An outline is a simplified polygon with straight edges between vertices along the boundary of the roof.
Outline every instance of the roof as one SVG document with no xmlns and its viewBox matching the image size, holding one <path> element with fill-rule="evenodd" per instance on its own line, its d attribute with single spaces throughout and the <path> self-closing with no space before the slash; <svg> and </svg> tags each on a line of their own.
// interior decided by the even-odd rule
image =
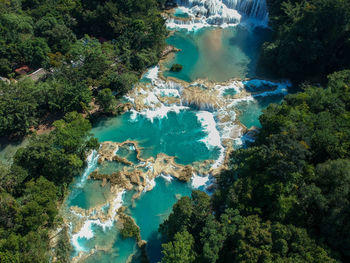
<svg viewBox="0 0 350 263">
<path fill-rule="evenodd" d="M 23 66 L 15 70 L 16 73 L 22 75 L 23 75 L 27 74 L 30 70 L 31 69 L 27 66 Z"/>
<path fill-rule="evenodd" d="M 41 78 L 45 76 L 47 73 L 47 71 L 45 69 L 41 68 L 37 70 L 28 76 L 34 81 L 38 81 Z"/>
</svg>

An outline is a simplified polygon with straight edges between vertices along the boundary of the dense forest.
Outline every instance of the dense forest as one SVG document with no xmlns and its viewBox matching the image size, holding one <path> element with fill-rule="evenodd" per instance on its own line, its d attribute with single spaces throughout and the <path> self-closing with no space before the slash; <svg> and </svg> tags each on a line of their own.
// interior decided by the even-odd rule
<svg viewBox="0 0 350 263">
<path fill-rule="evenodd" d="M 337 71 L 350 68 L 350 0 L 267 0 L 270 17 L 270 25 L 274 32 L 273 40 L 264 44 L 263 48 L 261 61 L 264 68 L 268 68 L 275 74 L 302 82 L 307 79 L 319 81 L 325 80 L 327 75 Z"/>
<path fill-rule="evenodd" d="M 191 197 L 183 197 L 174 205 L 172 213 L 159 229 L 165 239 L 163 246 L 163 263 L 224 262 L 349 262 L 350 256 L 350 71 L 345 69 L 350 68 L 350 0 L 268 0 L 270 15 L 270 23 L 274 33 L 272 41 L 265 43 L 262 48 L 261 63 L 279 77 L 287 77 L 300 83 L 304 81 L 322 81 L 323 85 L 301 84 L 301 92 L 286 97 L 282 105 L 270 105 L 260 118 L 262 126 L 256 139 L 248 148 L 235 151 L 230 158 L 230 168 L 217 177 L 216 189 L 212 197 L 200 191 L 194 191 Z"/>
<path fill-rule="evenodd" d="M 274 33 L 273 39 L 262 46 L 261 63 L 275 74 L 302 82 L 306 80 L 322 80 L 323 85 L 301 84 L 302 92 L 287 96 L 281 105 L 270 105 L 260 119 L 262 126 L 256 139 L 248 148 L 233 152 L 230 159 L 230 169 L 217 176 L 216 189 L 212 197 L 201 191 L 193 191 L 192 197 L 184 197 L 175 204 L 169 217 L 160 227 L 164 240 L 162 263 L 223 262 L 350 262 L 350 88 L 350 63 L 350 0 L 268 0 L 271 27 Z M 0 262 L 10 263 L 25 262 L 49 262 L 53 253 L 61 263 L 69 261 L 71 249 L 66 231 L 62 231 L 54 252 L 50 251 L 49 234 L 62 220 L 58 215 L 58 209 L 72 180 L 83 168 L 87 153 L 98 147 L 98 141 L 89 134 L 91 123 L 81 113 L 90 111 L 94 102 L 106 113 L 113 112 L 117 97 L 128 91 L 146 68 L 158 62 L 167 32 L 160 11 L 166 0 L 0 0 L 0 76 L 10 80 L 0 81 L 0 137 L 22 137 L 28 134 L 47 118 L 54 118 L 52 133 L 38 136 L 31 135 L 29 145 L 17 152 L 11 166 L 0 165 Z M 38 82 L 26 76 L 42 67 L 47 73 Z M 19 71 L 22 67 L 29 71 L 23 76 Z"/>
<path fill-rule="evenodd" d="M 330 74 L 327 87 L 304 86 L 304 91 L 293 95 L 288 95 L 281 105 L 270 105 L 261 117 L 262 127 L 256 141 L 250 147 L 233 152 L 230 163 L 230 169 L 217 177 L 217 188 L 212 198 L 200 191 L 194 191 L 191 198 L 185 196 L 174 205 L 172 213 L 159 229 L 169 241 L 163 244 L 163 262 L 312 262 L 348 262 L 350 258 L 350 147 L 350 70 Z"/>
<path fill-rule="evenodd" d="M 65 115 L 64 119 L 54 122 L 55 130 L 46 135 L 32 137 L 28 146 L 17 151 L 11 168 L 0 164 L 0 262 L 48 262 L 49 254 L 48 231 L 60 222 L 58 215 L 58 204 L 64 197 L 68 185 L 81 170 L 84 164 L 85 155 L 89 150 L 98 148 L 99 144 L 96 139 L 88 135 L 92 125 L 77 112 L 72 112 Z M 70 256 L 68 236 L 63 234 L 57 247 L 58 262 L 67 262 Z"/>
<path fill-rule="evenodd" d="M 58 215 L 58 209 L 74 176 L 78 175 L 83 168 L 86 155 L 89 151 L 98 147 L 98 141 L 90 136 L 91 124 L 81 113 L 89 112 L 92 100 L 105 112 L 113 111 L 117 98 L 129 90 L 146 68 L 158 62 L 167 32 L 159 8 L 160 4 L 155 0 L 110 0 L 106 1 L 54 0 L 0 0 L 0 76 L 4 78 L 0 79 L 0 136 L 21 137 L 30 133 L 31 128 L 35 128 L 45 119 L 53 119 L 53 132 L 39 136 L 32 135 L 28 146 L 17 151 L 13 163 L 10 167 L 0 164 L 0 262 L 8 263 L 27 262 L 49 262 L 52 255 L 57 256 L 57 262 L 69 262 L 71 250 L 67 231 L 61 231 L 54 252 L 50 251 L 49 242 L 50 230 L 58 226 L 62 220 Z M 39 81 L 26 76 L 40 68 L 45 69 L 47 73 Z M 20 68 L 26 68 L 27 74 L 18 73 Z"/>
<path fill-rule="evenodd" d="M 95 92 L 104 91 L 97 101 L 107 113 L 113 101 L 112 91 L 114 95 L 122 95 L 137 81 L 141 73 L 148 67 L 158 62 L 159 57 L 164 45 L 164 40 L 167 32 L 159 8 L 159 3 L 154 0 L 141 1 L 135 0 L 102 1 L 40 0 L 0 0 L 0 76 L 12 79 L 18 77 L 16 70 L 24 67 L 31 72 L 39 68 L 44 68 L 50 73 L 45 76 L 43 80 L 35 83 L 29 79 L 25 81 L 15 82 L 0 81 L 0 92 L 3 98 L 0 102 L 0 136 L 21 136 L 27 134 L 30 128 L 36 126 L 49 114 L 61 117 L 65 114 L 72 111 L 88 111 L 93 97 L 98 96 Z"/>
</svg>

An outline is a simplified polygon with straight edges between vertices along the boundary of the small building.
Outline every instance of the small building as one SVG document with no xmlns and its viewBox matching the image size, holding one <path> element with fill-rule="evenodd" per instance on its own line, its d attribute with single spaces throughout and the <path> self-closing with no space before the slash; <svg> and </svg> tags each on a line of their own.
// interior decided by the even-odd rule
<svg viewBox="0 0 350 263">
<path fill-rule="evenodd" d="M 45 77 L 48 72 L 45 69 L 41 68 L 37 70 L 29 75 L 29 76 L 33 81 L 37 81 L 44 77 Z"/>
<path fill-rule="evenodd" d="M 20 75 L 26 75 L 30 70 L 31 69 L 27 66 L 23 66 L 15 70 L 16 73 Z"/>
</svg>

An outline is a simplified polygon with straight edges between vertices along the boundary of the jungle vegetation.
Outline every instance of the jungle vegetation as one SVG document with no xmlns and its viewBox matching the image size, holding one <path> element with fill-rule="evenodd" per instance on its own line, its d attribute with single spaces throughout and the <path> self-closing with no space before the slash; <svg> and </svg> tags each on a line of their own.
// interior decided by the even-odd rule
<svg viewBox="0 0 350 263">
<path fill-rule="evenodd" d="M 247 148 L 234 151 L 230 158 L 230 168 L 217 177 L 217 187 L 211 199 L 205 192 L 193 191 L 191 198 L 185 196 L 175 204 L 169 218 L 160 226 L 160 231 L 167 240 L 163 245 L 163 263 L 189 262 L 348 262 L 350 258 L 350 213 L 349 209 L 350 197 L 350 70 L 344 70 L 328 76 L 328 85 L 324 87 L 305 85 L 302 92 L 287 96 L 281 105 L 272 104 L 264 112 L 260 119 L 262 126 L 255 142 Z"/>
</svg>

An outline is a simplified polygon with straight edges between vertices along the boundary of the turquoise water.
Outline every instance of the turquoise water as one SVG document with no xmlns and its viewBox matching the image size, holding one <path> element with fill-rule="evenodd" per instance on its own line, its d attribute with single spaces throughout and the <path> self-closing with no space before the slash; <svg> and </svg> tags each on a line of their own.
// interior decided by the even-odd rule
<svg viewBox="0 0 350 263">
<path fill-rule="evenodd" d="M 180 182 L 176 180 L 169 182 L 162 178 L 158 177 L 156 180 L 156 185 L 153 190 L 142 195 L 140 199 L 136 201 L 136 206 L 131 209 L 131 216 L 135 219 L 141 230 L 141 238 L 148 241 L 147 248 L 148 255 L 151 262 L 159 262 L 161 258 L 161 236 L 158 232 L 159 225 L 167 218 L 171 211 L 173 206 L 180 197 L 190 195 L 192 190 L 191 186 L 187 183 Z"/>
<path fill-rule="evenodd" d="M 183 196 L 190 196 L 192 189 L 190 184 L 174 180 L 170 182 L 161 177 L 155 179 L 156 184 L 153 190 L 142 194 L 140 198 L 131 203 L 131 198 L 134 193 L 129 191 L 124 197 L 124 205 L 128 207 L 126 212 L 134 218 L 141 230 L 141 235 L 142 239 L 147 241 L 147 252 L 151 262 L 159 262 L 161 258 L 161 236 L 158 232 L 158 227 L 170 213 L 173 206 L 177 200 Z M 97 252 L 83 261 L 89 263 L 95 262 L 108 263 L 112 262 L 121 263 L 127 262 L 131 255 L 137 252 L 137 247 L 135 239 L 129 238 L 124 240 L 120 235 L 119 230 L 115 227 L 107 228 L 104 230 L 99 225 L 93 225 L 92 229 L 94 233 L 94 237 L 90 239 L 79 239 L 79 245 L 83 247 L 88 251 L 96 247 L 103 248 L 104 251 Z M 79 207 L 86 208 L 91 208 L 83 205 L 86 202 L 78 195 L 70 204 L 79 203 Z M 89 186 L 83 188 L 84 194 L 89 188 Z M 96 198 L 93 190 L 89 192 Z M 87 185 L 91 184 L 88 180 Z"/>
<path fill-rule="evenodd" d="M 252 101 L 242 101 L 238 103 L 237 102 L 236 108 L 238 109 L 239 113 L 239 118 L 240 122 L 248 128 L 248 129 L 253 127 L 254 126 L 260 128 L 261 124 L 259 120 L 260 115 L 264 112 L 262 111 L 267 108 L 269 104 L 274 103 L 278 103 L 278 104 L 282 102 L 284 96 L 280 95 L 276 96 L 258 97 L 257 97 Z"/>
<path fill-rule="evenodd" d="M 230 89 L 226 89 L 223 94 L 223 96 L 234 96 L 236 93 L 237 95 L 237 93 L 236 89 L 232 88 Z"/>
<path fill-rule="evenodd" d="M 97 263 L 95 262 L 104 263 L 124 263 L 128 261 L 137 250 L 137 245 L 135 239 L 129 238 L 124 240 L 119 233 L 119 232 L 114 226 L 106 231 L 104 231 L 99 227 L 95 227 L 95 236 L 96 237 L 85 243 L 86 246 L 92 249 L 97 245 L 100 247 L 104 247 L 107 251 L 100 251 L 94 254 L 82 262 L 87 263 Z"/>
<path fill-rule="evenodd" d="M 189 82 L 199 78 L 207 78 L 214 81 L 224 81 L 237 77 L 251 77 L 255 75 L 257 59 L 262 41 L 268 37 L 268 31 L 259 29 L 251 30 L 241 27 L 223 29 L 217 28 L 207 28 L 194 32 L 177 31 L 168 39 L 168 43 L 182 49 L 165 66 L 169 67 L 174 63 L 183 64 L 183 70 L 177 73 L 165 71 L 164 75 L 178 78 Z M 220 148 L 208 148 L 203 141 L 208 135 L 198 119 L 194 110 L 183 110 L 178 113 L 170 112 L 163 118 L 148 118 L 144 115 L 129 112 L 119 116 L 101 120 L 95 124 L 92 133 L 102 142 L 106 141 L 121 142 L 128 140 L 137 141 L 142 149 L 140 155 L 144 158 L 155 157 L 160 153 L 164 153 L 170 156 L 176 156 L 178 163 L 186 165 L 198 161 L 218 158 Z M 184 183 L 176 180 L 168 181 L 162 177 L 157 177 L 155 181 L 155 187 L 150 191 L 142 194 L 139 199 L 132 201 L 133 191 L 128 191 L 123 198 L 123 205 L 127 207 L 125 212 L 134 218 L 141 231 L 141 239 L 148 241 L 146 249 L 151 262 L 155 263 L 161 261 L 161 236 L 158 232 L 159 226 L 170 213 L 173 205 L 181 196 L 190 196 L 192 189 L 190 183 Z M 102 249 L 88 258 L 83 262 L 117 263 L 128 262 L 135 253 L 139 251 L 134 239 L 122 239 L 116 224 L 112 227 L 103 230 L 101 226 L 93 225 L 91 229 L 95 235 L 90 239 L 83 238 L 79 239 L 79 245 L 88 251 L 96 247 Z M 73 187 L 70 197 L 67 202 L 68 206 L 74 205 L 87 209 L 105 203 L 109 195 L 110 185 L 101 186 L 101 182 L 88 181 L 80 187 Z M 236 105 L 240 113 L 239 118 L 242 123 L 249 128 L 255 126 L 260 127 L 259 118 L 263 110 L 272 102 L 279 103 L 283 96 L 270 96 L 266 97 L 257 97 L 252 101 L 241 101 Z M 90 172 L 97 168 L 103 173 L 109 174 L 120 170 L 128 166 L 115 162 L 106 162 L 102 165 L 95 165 Z M 117 155 L 126 158 L 133 163 L 137 163 L 136 152 L 132 145 L 125 145 L 118 150 Z M 254 81 L 246 83 L 247 90 L 253 92 L 269 90 L 272 88 L 257 86 Z M 227 89 L 223 96 L 232 96 L 236 94 L 236 89 Z M 150 79 L 144 76 L 140 82 L 151 83 Z M 176 17 L 184 15 L 180 9 L 175 12 Z"/>
<path fill-rule="evenodd" d="M 139 163 L 138 159 L 137 158 L 137 154 L 136 150 L 132 144 L 128 144 L 121 147 L 119 147 L 117 154 L 118 156 L 126 158 L 126 159 L 135 164 Z"/>
<path fill-rule="evenodd" d="M 68 204 L 70 206 L 77 206 L 84 209 L 89 209 L 98 205 L 100 205 L 104 204 L 110 195 L 110 186 L 108 183 L 106 186 L 102 187 L 101 185 L 101 181 L 88 180 L 84 186 L 84 187 L 78 190 L 75 195 L 74 198 L 69 199 Z"/>
<path fill-rule="evenodd" d="M 176 162 L 186 165 L 196 161 L 211 159 L 216 159 L 219 153 L 219 148 L 209 151 L 205 144 L 201 141 L 206 135 L 194 112 L 185 109 L 178 114 L 174 112 L 169 112 L 166 118 L 154 119 L 153 121 L 139 114 L 136 120 L 131 120 L 131 113 L 127 113 L 117 117 L 103 120 L 96 124 L 92 132 L 101 142 L 106 141 L 122 142 L 128 140 L 135 140 L 139 142 L 141 147 L 143 147 L 141 156 L 144 158 L 154 157 L 159 153 L 164 153 L 170 156 L 177 156 Z"/>
<path fill-rule="evenodd" d="M 186 13 L 181 9 L 179 8 L 176 8 L 174 14 L 175 17 L 182 18 L 187 18 L 190 16 Z"/>
<path fill-rule="evenodd" d="M 209 159 L 216 159 L 219 153 L 219 149 L 209 150 L 201 140 L 207 136 L 194 111 L 184 110 L 177 114 L 170 111 L 165 118 L 151 120 L 139 114 L 134 120 L 131 113 L 103 120 L 96 124 L 91 132 L 101 141 L 109 141 L 122 142 L 128 140 L 137 140 L 142 148 L 142 157 L 146 158 L 156 155 L 161 152 L 178 157 L 177 162 L 187 164 L 197 161 Z M 147 250 L 152 262 L 158 262 L 161 256 L 161 240 L 157 231 L 160 223 L 164 220 L 171 211 L 172 206 L 180 196 L 191 195 L 191 186 L 187 183 L 183 183 L 173 179 L 171 183 L 160 177 L 156 179 L 156 186 L 152 191 L 145 193 L 133 204 L 130 200 L 133 193 L 129 192 L 123 197 L 124 203 L 129 208 L 127 212 L 134 218 L 141 229 L 141 238 L 148 241 Z M 126 262 L 130 255 L 137 251 L 134 239 L 120 239 L 119 231 L 114 227 L 105 231 L 99 226 L 93 225 L 94 238 L 89 239 L 83 238 L 78 240 L 81 247 L 88 251 L 96 246 L 104 248 L 104 252 L 99 252 L 88 258 L 85 262 Z M 87 180 L 83 187 L 73 187 L 70 197 L 67 202 L 68 207 L 73 206 L 89 209 L 97 205 L 104 204 L 109 196 L 110 185 L 102 187 L 100 181 Z M 115 162 L 106 162 L 102 165 L 96 165 L 91 171 L 98 168 L 101 173 L 111 173 L 123 169 L 125 165 Z M 136 151 L 129 143 L 118 150 L 117 155 L 124 157 L 133 162 L 137 163 Z M 113 244 L 112 248 L 107 246 Z"/>
<path fill-rule="evenodd" d="M 183 70 L 180 72 L 172 72 L 168 71 L 164 72 L 164 76 L 172 76 L 189 82 L 201 78 L 207 78 L 214 81 L 225 81 L 237 77 L 239 78 L 252 77 L 256 75 L 256 67 L 259 54 L 259 49 L 262 43 L 269 38 L 270 32 L 265 29 L 261 29 L 257 28 L 253 30 L 239 26 L 222 29 L 220 28 L 204 28 L 195 32 L 177 31 L 167 40 L 168 44 L 172 45 L 182 50 L 176 54 L 174 58 L 166 64 L 168 70 L 174 62 L 183 65 Z"/>
</svg>

